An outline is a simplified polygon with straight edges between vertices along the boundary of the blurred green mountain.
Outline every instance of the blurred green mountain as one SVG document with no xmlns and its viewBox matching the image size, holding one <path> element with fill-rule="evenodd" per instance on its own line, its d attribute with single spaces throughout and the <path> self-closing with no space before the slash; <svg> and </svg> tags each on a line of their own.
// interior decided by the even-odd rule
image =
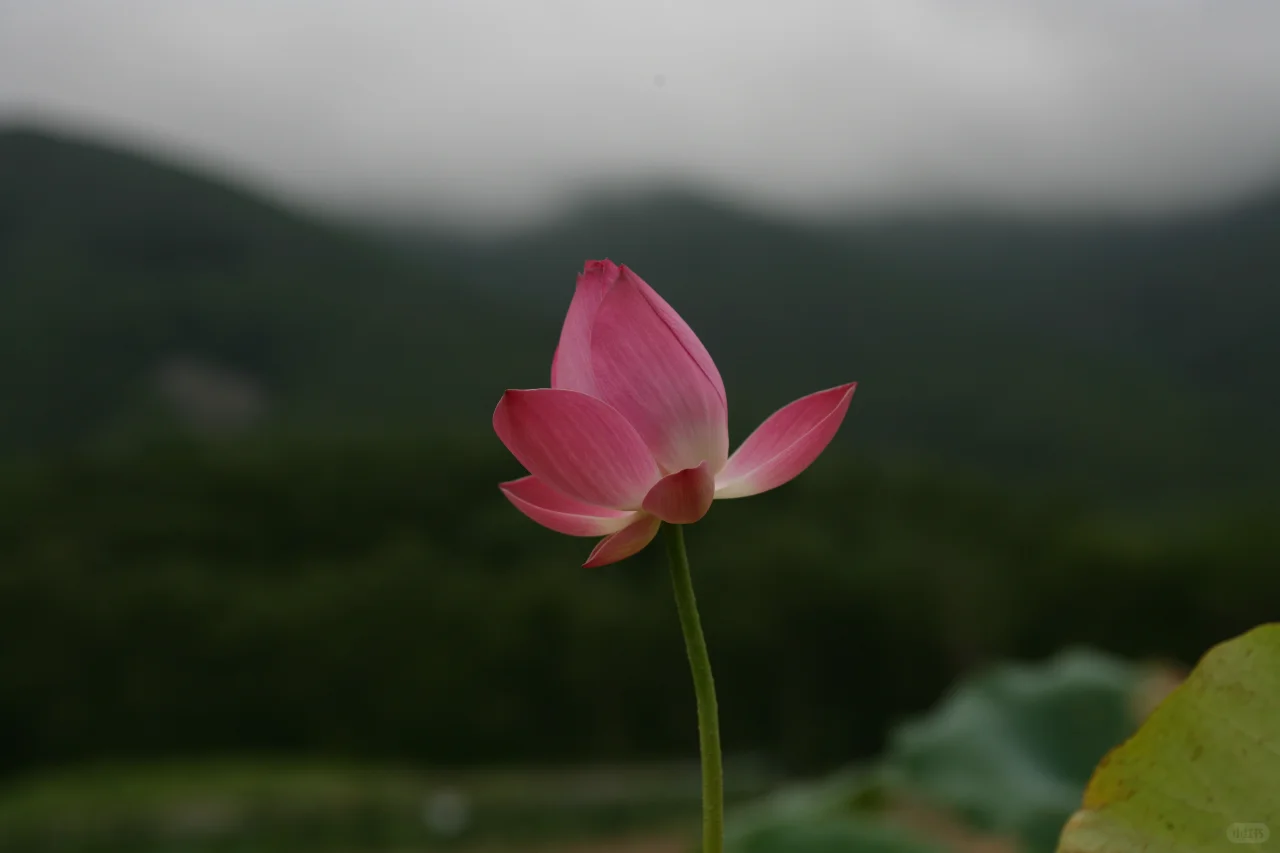
<svg viewBox="0 0 1280 853">
<path fill-rule="evenodd" d="M 236 187 L 137 154 L 21 128 L 0 135 L 0 448 L 56 444 L 169 428 L 176 421 L 212 430 L 280 422 L 312 429 L 468 426 L 483 430 L 501 388 L 540 385 L 576 273 L 585 258 L 608 257 L 636 268 L 684 314 L 716 355 L 730 391 L 735 442 L 774 408 L 806 392 L 854 379 L 862 383 L 843 445 L 869 452 L 923 453 L 966 465 L 1123 495 L 1275 484 L 1280 457 L 1271 440 L 1280 418 L 1270 376 L 1279 359 L 1280 197 L 1200 217 L 1132 222 L 1029 222 L 962 216 L 866 221 L 833 218 L 809 223 L 772 219 L 677 191 L 599 199 L 558 220 L 522 232 L 465 238 L 415 226 L 349 228 L 300 215 Z"/>
<path fill-rule="evenodd" d="M 297 214 L 238 187 L 132 153 L 35 130 L 0 131 L 0 399 L 0 448 L 50 446 L 184 425 L 208 431 L 239 429 L 254 423 L 298 422 L 337 430 L 380 423 L 390 416 L 453 424 L 489 415 L 502 384 L 529 362 L 521 341 L 536 339 L 540 362 L 556 330 L 525 330 L 520 313 L 474 295 L 420 261 L 410 262 L 331 224 Z"/>
</svg>

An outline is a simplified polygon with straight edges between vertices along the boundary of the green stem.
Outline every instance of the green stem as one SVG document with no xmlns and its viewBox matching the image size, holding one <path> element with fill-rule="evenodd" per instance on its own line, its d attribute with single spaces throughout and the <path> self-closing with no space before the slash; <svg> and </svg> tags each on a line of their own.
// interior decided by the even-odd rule
<svg viewBox="0 0 1280 853">
<path fill-rule="evenodd" d="M 719 732 L 718 710 L 710 661 L 699 618 L 681 525 L 663 524 L 674 592 L 694 683 L 698 715 L 702 769 L 703 836 L 701 853 L 722 853 L 724 831 L 723 774 Z"/>
</svg>

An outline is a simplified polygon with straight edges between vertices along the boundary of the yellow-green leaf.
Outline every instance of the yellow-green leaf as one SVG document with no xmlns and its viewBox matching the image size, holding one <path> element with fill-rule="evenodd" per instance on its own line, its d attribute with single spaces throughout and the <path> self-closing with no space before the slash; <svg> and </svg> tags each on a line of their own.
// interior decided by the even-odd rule
<svg viewBox="0 0 1280 853">
<path fill-rule="evenodd" d="M 1133 737 L 1110 753 L 1097 768 L 1085 794 L 1083 805 L 1063 830 L 1058 853 L 1199 853 L 1213 851 L 1240 853 L 1280 851 L 1280 624 L 1269 624 L 1216 647 L 1206 654 L 1186 681 L 1165 700 Z"/>
</svg>

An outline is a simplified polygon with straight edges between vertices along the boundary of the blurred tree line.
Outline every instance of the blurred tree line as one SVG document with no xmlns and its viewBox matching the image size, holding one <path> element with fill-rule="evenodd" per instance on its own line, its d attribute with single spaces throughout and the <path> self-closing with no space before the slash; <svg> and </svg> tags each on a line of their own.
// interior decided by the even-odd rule
<svg viewBox="0 0 1280 853">
<path fill-rule="evenodd" d="M 7 462 L 0 474 L 0 772 L 89 759 L 235 752 L 320 754 L 442 763 L 603 760 L 695 754 L 692 695 L 660 547 L 603 571 L 579 569 L 592 543 L 543 531 L 505 502 L 495 485 L 522 473 L 493 439 L 325 439 L 279 436 L 227 444 L 170 444 Z M 815 770 L 878 750 L 887 724 L 933 703 L 957 674 L 994 657 L 1041 657 L 1066 644 L 1089 643 L 1123 654 L 1193 659 L 1209 645 L 1275 616 L 1280 535 L 1263 503 L 1155 518 L 1102 515 L 1066 497 L 995 488 L 952 472 L 830 456 L 789 486 L 752 500 L 721 503 L 688 534 L 696 581 L 717 671 L 726 746 L 731 752 L 762 751 L 796 769 Z"/>
</svg>

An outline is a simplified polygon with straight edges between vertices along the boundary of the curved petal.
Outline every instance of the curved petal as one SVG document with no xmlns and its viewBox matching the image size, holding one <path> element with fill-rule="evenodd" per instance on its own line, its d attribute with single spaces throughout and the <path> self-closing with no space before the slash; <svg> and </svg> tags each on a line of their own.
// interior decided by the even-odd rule
<svg viewBox="0 0 1280 853">
<path fill-rule="evenodd" d="M 686 469 L 666 476 L 650 489 L 642 504 L 643 509 L 664 521 L 675 524 L 688 524 L 700 520 L 710 508 L 715 496 L 715 480 L 706 461 L 696 467 Z"/>
<path fill-rule="evenodd" d="M 506 391 L 492 416 L 494 428 L 502 442 L 531 473 L 553 489 L 587 504 L 614 509 L 637 509 L 647 492 L 663 475 L 640 436 L 617 411 L 598 399 L 576 391 L 549 389 Z"/>
<path fill-rule="evenodd" d="M 786 483 L 807 468 L 823 451 L 835 435 L 848 409 L 856 383 L 845 385 L 812 394 L 795 401 L 776 412 L 763 422 L 735 452 L 717 478 L 716 499 L 743 497 L 761 493 Z"/>
<path fill-rule="evenodd" d="M 597 544 L 584 564 L 583 568 L 594 568 L 618 562 L 637 553 L 649 544 L 656 535 L 661 523 L 660 519 L 641 512 L 632 523 L 622 530 L 603 539 Z"/>
<path fill-rule="evenodd" d="M 574 295 L 567 313 L 557 348 L 553 358 L 551 373 L 551 388 L 574 390 L 594 395 L 595 389 L 591 358 L 591 329 L 599 307 L 607 291 L 619 276 L 619 267 L 607 260 L 586 261 L 583 272 L 578 276 Z"/>
<path fill-rule="evenodd" d="M 636 513 L 593 506 L 561 494 L 533 476 L 523 478 L 500 484 L 499 488 L 514 506 L 534 521 L 554 531 L 572 536 L 596 537 L 612 534 L 627 526 Z"/>
<path fill-rule="evenodd" d="M 591 355 L 596 395 L 614 407 L 633 425 L 666 471 L 679 471 L 709 461 L 713 474 L 722 468 L 728 453 L 727 408 L 723 383 L 713 360 L 690 328 L 654 290 L 623 265 L 616 283 L 608 289 L 597 311 L 591 335 Z"/>
</svg>

